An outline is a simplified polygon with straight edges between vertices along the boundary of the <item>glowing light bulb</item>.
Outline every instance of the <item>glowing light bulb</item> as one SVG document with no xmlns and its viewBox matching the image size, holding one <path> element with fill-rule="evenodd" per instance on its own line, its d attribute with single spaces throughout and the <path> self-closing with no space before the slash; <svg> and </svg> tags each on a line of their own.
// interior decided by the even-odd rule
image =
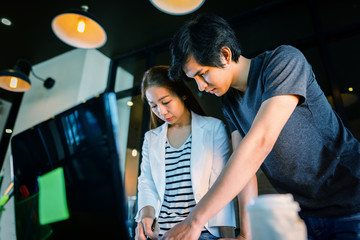
<svg viewBox="0 0 360 240">
<path fill-rule="evenodd" d="M 350 87 L 348 88 L 349 92 L 352 92 L 354 90 L 352 89 L 354 88 Z"/>
<path fill-rule="evenodd" d="M 12 23 L 9 19 L 5 18 L 1 18 L 1 22 L 5 25 L 7 26 L 11 26 L 12 24 Z"/>
<path fill-rule="evenodd" d="M 127 104 L 129 106 L 133 106 L 133 102 L 132 101 L 128 101 Z"/>
<path fill-rule="evenodd" d="M 132 152 L 132 156 L 135 157 L 136 157 L 138 153 L 136 149 L 133 149 Z"/>
<path fill-rule="evenodd" d="M 9 83 L 10 88 L 16 88 L 18 84 L 18 79 L 14 77 L 12 77 L 10 81 L 10 85 Z"/>
<path fill-rule="evenodd" d="M 77 27 L 77 31 L 81 33 L 83 33 L 85 30 L 86 24 L 85 26 L 85 22 L 82 18 L 81 20 L 79 20 Z"/>
</svg>

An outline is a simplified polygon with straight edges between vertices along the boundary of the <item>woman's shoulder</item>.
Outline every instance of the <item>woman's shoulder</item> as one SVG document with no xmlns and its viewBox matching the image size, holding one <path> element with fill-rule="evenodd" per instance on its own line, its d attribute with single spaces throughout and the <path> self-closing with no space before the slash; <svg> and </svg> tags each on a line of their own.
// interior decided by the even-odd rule
<svg viewBox="0 0 360 240">
<path fill-rule="evenodd" d="M 160 133 L 166 125 L 166 123 L 163 123 L 163 124 L 153 129 L 148 130 L 145 134 L 145 136 L 152 135 L 150 134 L 154 134 L 156 135 Z"/>
<path fill-rule="evenodd" d="M 212 126 L 220 124 L 224 123 L 220 119 L 212 116 L 207 116 L 197 115 L 196 113 L 196 118 L 201 122 L 208 126 Z"/>
</svg>

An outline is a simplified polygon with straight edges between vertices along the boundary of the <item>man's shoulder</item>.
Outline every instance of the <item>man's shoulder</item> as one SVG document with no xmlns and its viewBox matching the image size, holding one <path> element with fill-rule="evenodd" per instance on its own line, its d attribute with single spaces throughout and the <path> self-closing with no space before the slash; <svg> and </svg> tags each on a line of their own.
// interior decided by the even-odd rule
<svg viewBox="0 0 360 240">
<path fill-rule="evenodd" d="M 297 52 L 300 50 L 295 47 L 290 45 L 281 45 L 279 46 L 272 51 L 277 52 Z"/>
<path fill-rule="evenodd" d="M 307 61 L 304 55 L 300 50 L 293 46 L 289 45 L 281 45 L 276 48 L 272 50 L 263 52 L 262 54 L 258 55 L 258 57 L 254 59 L 256 61 L 254 61 L 257 65 L 266 66 L 271 66 L 275 67 L 286 66 L 288 62 L 298 63 L 302 63 Z"/>
<path fill-rule="evenodd" d="M 272 56 L 273 55 L 279 56 L 280 55 L 286 57 L 292 57 L 302 55 L 302 52 L 300 50 L 293 46 L 289 45 L 280 45 L 272 51 L 270 52 Z"/>
</svg>

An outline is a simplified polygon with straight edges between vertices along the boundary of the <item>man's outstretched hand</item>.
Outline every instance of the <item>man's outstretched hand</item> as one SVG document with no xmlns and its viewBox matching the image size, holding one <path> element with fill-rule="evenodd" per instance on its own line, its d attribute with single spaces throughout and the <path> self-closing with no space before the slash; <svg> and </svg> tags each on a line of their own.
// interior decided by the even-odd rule
<svg viewBox="0 0 360 240">
<path fill-rule="evenodd" d="M 221 238 L 218 240 L 251 240 L 251 236 L 246 237 L 242 234 L 240 234 L 236 237 L 238 238 Z"/>
<path fill-rule="evenodd" d="M 163 235 L 163 237 L 159 240 L 185 240 L 183 239 L 190 240 L 196 240 L 200 237 L 202 226 L 194 226 L 189 217 L 186 218 L 186 219 L 181 222 L 177 224 L 171 229 Z"/>
</svg>

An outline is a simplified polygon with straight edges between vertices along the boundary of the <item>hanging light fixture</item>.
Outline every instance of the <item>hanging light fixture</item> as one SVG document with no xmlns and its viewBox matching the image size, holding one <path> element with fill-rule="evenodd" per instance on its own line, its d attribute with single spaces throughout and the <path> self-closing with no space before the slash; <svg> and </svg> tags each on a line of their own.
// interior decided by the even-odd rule
<svg viewBox="0 0 360 240">
<path fill-rule="evenodd" d="M 157 8 L 161 11 L 172 15 L 183 15 L 191 13 L 195 11 L 202 6 L 202 4 L 206 1 L 204 0 L 150 0 L 151 3 Z"/>
<path fill-rule="evenodd" d="M 51 78 L 44 79 L 36 75 L 32 69 L 31 63 L 27 60 L 23 59 L 19 59 L 13 69 L 0 70 L 0 87 L 6 90 L 14 92 L 23 92 L 27 91 L 31 89 L 31 85 L 29 77 L 30 72 L 38 79 L 44 82 L 43 84 L 45 88 L 49 89 L 53 87 L 55 83 L 55 80 Z"/>
<path fill-rule="evenodd" d="M 105 31 L 95 17 L 88 12 L 88 5 L 83 5 L 81 10 L 71 10 L 60 14 L 55 17 L 52 22 L 52 27 L 53 31 L 58 38 L 67 44 L 74 47 L 78 48 L 89 49 L 93 49 L 98 48 L 104 45 L 107 39 L 107 36 Z"/>
</svg>

